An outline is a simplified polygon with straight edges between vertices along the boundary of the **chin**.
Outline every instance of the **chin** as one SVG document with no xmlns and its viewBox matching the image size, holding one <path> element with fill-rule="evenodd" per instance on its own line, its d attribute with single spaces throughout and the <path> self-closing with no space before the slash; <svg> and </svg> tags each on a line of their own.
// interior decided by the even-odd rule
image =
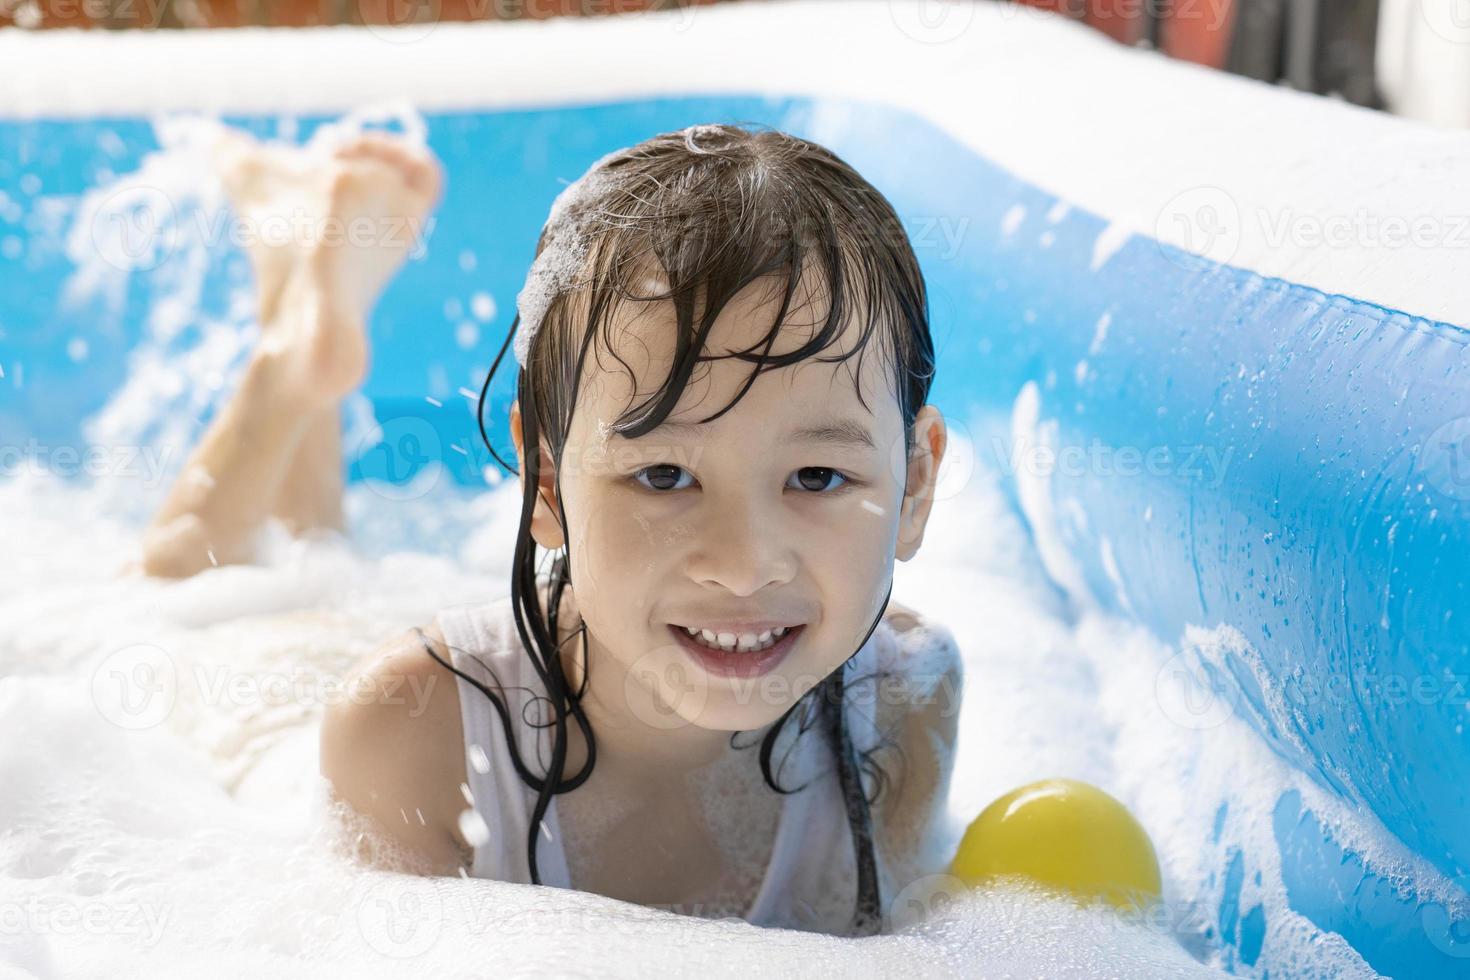
<svg viewBox="0 0 1470 980">
<path fill-rule="evenodd" d="M 697 717 L 689 719 L 690 724 L 708 731 L 729 732 L 753 731 L 764 728 L 777 720 L 794 702 L 768 703 L 764 700 L 744 701 L 712 697 Z"/>
</svg>

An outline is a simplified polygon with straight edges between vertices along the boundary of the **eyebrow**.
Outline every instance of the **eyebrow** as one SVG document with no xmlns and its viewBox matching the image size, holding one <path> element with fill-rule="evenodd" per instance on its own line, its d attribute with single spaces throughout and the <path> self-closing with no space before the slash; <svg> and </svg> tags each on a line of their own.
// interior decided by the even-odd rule
<svg viewBox="0 0 1470 980">
<path fill-rule="evenodd" d="M 786 437 L 786 441 L 805 444 L 823 444 L 842 447 L 875 450 L 877 445 L 868 430 L 857 421 L 846 418 L 822 417 L 815 421 L 791 431 Z M 644 437 L 656 434 L 682 435 L 686 436 L 698 434 L 706 425 L 695 423 L 665 421 L 648 432 Z"/>
</svg>

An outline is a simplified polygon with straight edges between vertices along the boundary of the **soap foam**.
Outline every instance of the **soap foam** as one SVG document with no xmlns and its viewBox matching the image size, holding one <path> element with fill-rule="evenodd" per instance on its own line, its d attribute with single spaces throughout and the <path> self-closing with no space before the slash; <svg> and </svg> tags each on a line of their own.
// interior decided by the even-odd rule
<svg viewBox="0 0 1470 980">
<path fill-rule="evenodd" d="M 528 359 L 531 341 L 556 297 L 574 287 L 588 260 L 590 246 L 589 235 L 594 218 L 589 208 L 597 198 L 617 186 L 617 179 L 607 172 L 604 165 L 622 150 L 616 150 L 603 155 L 582 176 L 562 190 L 554 200 L 546 224 L 547 242 L 534 260 L 517 299 L 519 321 L 513 349 L 518 362 L 524 367 Z"/>
<path fill-rule="evenodd" d="M 1270 828 L 1271 808 L 1284 790 L 1295 789 L 1352 844 L 1421 887 L 1433 873 L 1287 766 L 1237 717 L 1198 731 L 1179 725 L 1155 692 L 1161 668 L 1178 652 L 1135 626 L 1093 611 L 1071 623 L 991 473 L 981 472 L 958 498 L 934 510 L 929 558 L 897 567 L 894 595 L 954 633 L 965 660 L 966 686 L 945 850 L 980 807 L 1021 783 L 1053 775 L 1087 779 L 1124 800 L 1154 838 L 1165 875 L 1162 919 L 1124 927 L 1057 902 L 1005 893 L 924 904 L 899 935 L 860 944 L 665 915 L 588 895 L 458 879 L 413 880 L 356 865 L 351 854 L 392 863 L 392 850 L 365 830 L 340 829 L 317 771 L 315 732 L 330 691 L 378 642 L 448 604 L 503 594 L 519 492 L 513 487 L 472 495 L 445 488 L 405 504 L 467 534 L 493 512 L 496 536 L 476 538 L 477 562 L 401 548 L 393 537 L 279 541 L 258 566 L 224 566 L 180 582 L 113 578 L 140 528 L 102 506 L 117 492 L 35 477 L 0 485 L 0 511 L 25 560 L 6 571 L 0 613 L 0 724 L 15 735 L 0 752 L 0 821 L 12 831 L 0 851 L 0 892 L 13 902 L 47 899 L 115 917 L 104 934 L 65 935 L 54 908 L 5 953 L 67 976 L 105 974 L 107 963 L 149 951 L 160 975 L 183 974 L 225 953 L 243 971 L 311 976 L 331 958 L 336 969 L 390 976 L 379 934 L 366 927 L 383 896 L 437 909 L 423 963 L 451 967 L 480 946 L 484 930 L 518 929 L 497 949 L 505 964 L 539 962 L 550 946 L 579 951 L 614 973 L 635 974 L 652 950 L 676 945 L 698 967 L 723 976 L 764 964 L 777 975 L 865 962 L 962 974 L 1049 973 L 1081 950 L 1100 971 L 1177 977 L 1218 956 L 1201 930 L 1217 914 L 1226 849 L 1243 849 L 1263 873 L 1241 887 L 1241 908 L 1262 903 L 1268 928 L 1256 969 L 1277 976 L 1371 976 L 1356 952 L 1287 909 Z M 92 688 L 119 650 L 144 642 L 163 650 L 172 664 L 175 698 L 165 719 L 135 731 L 110 718 Z M 732 796 L 725 845 L 736 860 L 761 843 L 737 832 L 740 800 Z M 347 503 L 359 514 L 388 508 L 369 488 L 353 485 Z M 307 678 L 283 703 L 261 681 Z M 739 956 L 712 963 L 697 948 L 715 938 Z M 1221 841 L 1210 839 L 1217 809 L 1228 800 Z M 145 931 L 146 913 L 164 917 L 161 936 Z"/>
</svg>

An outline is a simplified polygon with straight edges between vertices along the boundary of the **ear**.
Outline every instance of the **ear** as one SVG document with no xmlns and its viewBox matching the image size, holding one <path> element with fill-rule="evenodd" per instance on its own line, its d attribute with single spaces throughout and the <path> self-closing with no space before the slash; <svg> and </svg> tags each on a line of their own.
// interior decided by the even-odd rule
<svg viewBox="0 0 1470 980">
<path fill-rule="evenodd" d="M 904 498 L 901 505 L 896 554 L 898 560 L 907 561 L 916 554 L 922 542 L 924 532 L 933 504 L 938 472 L 947 444 L 947 430 L 942 416 L 936 407 L 925 404 L 917 414 L 914 424 L 914 446 L 908 459 Z"/>
<path fill-rule="evenodd" d="M 540 471 L 537 477 L 537 499 L 531 521 L 531 533 L 536 542 L 548 551 L 558 549 L 564 544 L 565 538 L 558 517 L 560 510 L 556 489 L 556 475 L 554 461 L 545 446 L 540 446 Z M 510 408 L 510 427 L 516 453 L 521 484 L 523 493 L 527 476 L 523 446 L 522 419 L 517 398 Z"/>
</svg>

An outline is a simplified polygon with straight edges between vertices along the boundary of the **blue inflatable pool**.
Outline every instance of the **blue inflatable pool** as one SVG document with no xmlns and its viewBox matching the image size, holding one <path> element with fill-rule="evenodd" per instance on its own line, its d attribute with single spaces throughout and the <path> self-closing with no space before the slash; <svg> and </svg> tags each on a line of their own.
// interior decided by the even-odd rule
<svg viewBox="0 0 1470 980">
<path fill-rule="evenodd" d="M 121 208 L 97 197 L 118 175 L 143 174 L 171 131 L 163 113 L 204 109 L 265 136 L 300 139 L 349 108 L 404 96 L 423 114 L 386 110 L 388 120 L 418 119 L 451 178 L 425 256 L 406 267 L 372 322 L 375 356 L 365 392 L 377 425 L 371 442 L 351 447 L 352 477 L 407 486 L 427 468 L 474 487 L 494 464 L 476 436 L 472 401 L 501 342 L 550 200 L 603 153 L 660 132 L 711 120 L 776 126 L 825 143 L 886 193 L 906 222 L 930 284 L 939 372 L 933 400 L 1003 475 L 1050 575 L 1076 609 L 1096 608 L 1146 624 L 1205 688 L 1180 725 L 1213 725 L 1220 712 L 1242 717 L 1316 789 L 1281 793 L 1268 828 L 1234 829 L 1228 796 L 1215 814 L 1217 935 L 1227 966 L 1252 974 L 1272 928 L 1268 907 L 1247 897 L 1264 868 L 1293 912 L 1343 939 L 1378 973 L 1470 977 L 1470 321 L 1470 220 L 1459 214 L 1470 179 L 1470 139 L 1114 48 L 1066 24 L 984 7 L 937 6 L 796 3 L 748 5 L 596 26 L 551 25 L 482 31 L 444 26 L 409 37 L 341 35 L 270 41 L 277 71 L 262 79 L 224 47 L 183 49 L 164 36 L 83 50 L 131 72 L 109 87 L 89 90 L 40 49 L 0 40 L 0 89 L 22 95 L 0 120 L 0 445 L 69 441 L 137 367 L 138 350 L 169 351 L 173 268 L 198 254 L 178 212 L 160 217 L 136 184 Z M 194 307 L 202 319 L 228 320 L 226 286 L 246 269 L 239 255 L 213 263 Z M 113 256 L 130 271 L 123 287 L 77 292 L 79 254 Z M 140 222 L 133 228 L 95 227 L 91 244 L 62 234 L 80 207 Z M 514 379 L 504 373 L 491 391 L 486 420 L 502 426 Z M 173 391 L 180 407 L 205 417 L 211 407 Z M 721 53 L 763 38 L 760 58 Z"/>
</svg>

